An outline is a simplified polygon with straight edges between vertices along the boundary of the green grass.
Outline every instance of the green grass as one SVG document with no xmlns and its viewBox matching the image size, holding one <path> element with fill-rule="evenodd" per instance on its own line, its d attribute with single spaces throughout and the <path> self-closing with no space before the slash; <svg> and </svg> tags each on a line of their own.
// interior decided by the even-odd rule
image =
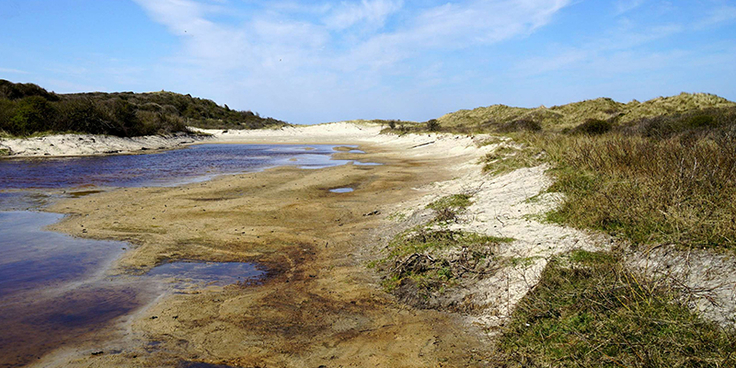
<svg viewBox="0 0 736 368">
<path fill-rule="evenodd" d="M 456 194 L 454 195 L 446 196 L 439 199 L 427 205 L 427 209 L 428 208 L 436 210 L 440 210 L 450 208 L 460 210 L 466 208 L 472 204 L 471 200 L 472 196 L 468 194 Z"/>
<path fill-rule="evenodd" d="M 548 215 L 549 220 L 582 228 L 598 229 L 624 238 L 636 244 L 650 244 L 671 243 L 686 247 L 706 247 L 736 249 L 736 183 L 736 137 L 726 135 L 715 139 L 702 139 L 687 141 L 677 137 L 659 140 L 613 134 L 599 137 L 559 138 L 556 144 L 549 144 L 547 151 L 556 167 L 552 172 L 557 180 L 550 190 L 567 194 L 563 205 Z"/>
<path fill-rule="evenodd" d="M 442 116 L 437 120 L 444 130 L 463 133 L 472 132 L 496 132 L 531 131 L 542 129 L 546 131 L 560 131 L 574 128 L 586 121 L 610 121 L 621 126 L 631 125 L 642 120 L 660 116 L 675 115 L 697 110 L 710 109 L 726 109 L 736 107 L 735 103 L 714 95 L 700 93 L 692 94 L 684 93 L 676 96 L 656 98 L 642 103 L 635 101 L 624 104 L 608 98 L 600 98 L 551 107 L 524 108 L 496 105 L 468 110 L 462 110 Z"/>
<path fill-rule="evenodd" d="M 495 151 L 490 153 L 483 159 L 485 163 L 483 170 L 492 175 L 500 175 L 511 172 L 520 168 L 537 166 L 545 162 L 545 153 L 538 145 L 527 143 L 522 143 L 518 146 L 512 146 L 508 145 L 499 147 Z M 522 141 L 527 140 L 529 136 L 516 136 L 526 138 L 516 139 Z"/>
<path fill-rule="evenodd" d="M 645 281 L 624 269 L 615 254 L 603 252 L 576 251 L 552 260 L 543 272 L 540 282 L 519 304 L 498 345 L 497 365 L 511 367 L 723 367 L 736 365 L 736 337 L 732 331 L 725 331 L 713 324 L 704 321 L 678 302 L 677 294 L 659 285 Z"/>
<path fill-rule="evenodd" d="M 408 232 L 397 235 L 388 245 L 383 258 L 371 263 L 369 267 L 378 269 L 388 275 L 382 284 L 387 291 L 391 292 L 406 280 L 411 280 L 417 288 L 426 292 L 433 292 L 446 287 L 452 286 L 459 275 L 458 260 L 451 257 L 446 251 L 451 250 L 466 249 L 467 257 L 462 262 L 475 262 L 493 256 L 493 250 L 499 244 L 515 241 L 511 238 L 494 237 L 458 231 L 446 230 L 428 230 L 424 228 L 419 228 Z M 467 268 L 467 263 L 461 266 Z"/>
<path fill-rule="evenodd" d="M 522 167 L 535 166 L 545 162 L 553 168 L 549 172 L 556 180 L 549 191 L 565 193 L 565 199 L 559 208 L 546 215 L 546 220 L 575 227 L 599 230 L 627 240 L 635 245 L 671 243 L 683 247 L 708 247 L 716 249 L 736 249 L 736 202 L 731 199 L 736 197 L 736 115 L 726 114 L 717 115 L 686 114 L 657 121 L 659 131 L 669 133 L 652 135 L 646 134 L 650 121 L 628 131 L 615 131 L 599 134 L 564 134 L 548 132 L 537 134 L 512 134 L 518 146 L 505 146 L 486 157 L 485 171 L 497 176 Z"/>
<path fill-rule="evenodd" d="M 454 195 L 446 196 L 427 205 L 427 208 L 434 210 L 436 215 L 435 222 L 440 223 L 448 223 L 457 221 L 458 215 L 463 212 L 466 208 L 472 204 L 471 195 L 467 194 L 458 194 Z"/>
</svg>

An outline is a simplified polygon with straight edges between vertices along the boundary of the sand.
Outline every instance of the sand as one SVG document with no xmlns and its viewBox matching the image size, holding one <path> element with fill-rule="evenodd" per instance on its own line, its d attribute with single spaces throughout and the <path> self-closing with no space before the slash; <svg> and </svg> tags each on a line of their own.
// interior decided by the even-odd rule
<svg viewBox="0 0 736 368">
<path fill-rule="evenodd" d="M 22 139 L 0 139 L 0 150 L 5 150 L 10 157 L 52 157 L 139 153 L 154 150 L 172 149 L 201 141 L 208 138 L 192 135 L 186 135 L 182 134 L 165 136 L 150 136 L 127 138 L 101 135 L 79 134 L 67 134 L 65 135 L 53 135 Z"/>
<path fill-rule="evenodd" d="M 380 166 L 345 165 L 315 171 L 284 167 L 257 173 L 223 176 L 210 181 L 171 188 L 126 188 L 60 201 L 47 210 L 69 215 L 51 229 L 82 237 L 128 241 L 134 246 L 108 271 L 110 275 L 143 273 L 163 261 L 180 259 L 218 261 L 257 261 L 268 268 L 270 277 L 260 285 L 216 287 L 165 296 L 108 330 L 95 332 L 77 344 L 54 350 L 38 362 L 37 366 L 103 367 L 114 366 L 177 366 L 182 360 L 239 366 L 297 367 L 380 366 L 386 367 L 485 366 L 491 353 L 491 339 L 508 318 L 516 303 L 532 288 L 550 256 L 575 248 L 606 249 L 609 243 L 586 233 L 536 221 L 533 216 L 556 206 L 560 197 L 543 193 L 551 183 L 543 167 L 523 169 L 495 178 L 482 173 L 479 159 L 506 142 L 481 146 L 484 136 L 460 136 L 445 134 L 380 135 L 381 126 L 353 123 L 337 123 L 316 126 L 253 131 L 206 131 L 214 136 L 206 143 L 320 143 L 356 146 L 366 154 L 341 152 L 335 158 L 384 163 Z M 402 303 L 381 289 L 379 275 L 367 267 L 397 232 L 413 225 L 427 204 L 443 195 L 472 192 L 474 203 L 453 228 L 516 239 L 499 250 L 503 257 L 525 259 L 514 266 L 508 266 L 470 288 L 452 291 L 461 299 L 470 296 L 480 310 L 470 314 L 418 309 Z M 352 187 L 352 193 L 330 193 L 329 188 Z"/>
</svg>

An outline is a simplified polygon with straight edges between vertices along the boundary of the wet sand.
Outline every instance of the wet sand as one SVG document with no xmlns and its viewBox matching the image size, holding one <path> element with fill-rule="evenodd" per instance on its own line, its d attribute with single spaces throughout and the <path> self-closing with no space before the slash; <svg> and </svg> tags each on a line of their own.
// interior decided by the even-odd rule
<svg viewBox="0 0 736 368">
<path fill-rule="evenodd" d="M 454 315 L 430 310 L 418 310 L 402 304 L 381 290 L 376 274 L 365 266 L 397 230 L 390 215 L 414 199 L 431 193 L 430 183 L 453 178 L 470 157 L 461 150 L 454 153 L 440 147 L 414 149 L 416 142 L 372 145 L 357 141 L 365 154 L 341 153 L 335 158 L 382 162 L 382 166 L 348 165 L 317 170 L 282 167 L 261 172 L 220 177 L 211 181 L 170 188 L 128 188 L 60 201 L 47 210 L 71 215 L 51 229 L 82 237 L 127 241 L 134 245 L 113 268 L 113 274 L 141 274 L 160 263 L 174 260 L 233 261 L 257 262 L 266 267 L 269 275 L 262 283 L 191 290 L 161 298 L 136 314 L 103 331 L 92 331 L 75 343 L 39 359 L 37 366 L 182 366 L 182 360 L 248 367 L 381 366 L 385 367 L 482 366 L 488 344 L 485 333 Z M 347 187 L 355 189 L 349 193 L 330 193 L 330 189 Z"/>
</svg>

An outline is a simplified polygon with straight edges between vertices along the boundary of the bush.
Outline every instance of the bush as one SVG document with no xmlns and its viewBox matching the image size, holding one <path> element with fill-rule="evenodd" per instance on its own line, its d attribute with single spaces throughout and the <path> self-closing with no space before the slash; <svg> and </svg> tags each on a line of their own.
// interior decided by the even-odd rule
<svg viewBox="0 0 736 368">
<path fill-rule="evenodd" d="M 542 130 L 542 127 L 540 123 L 530 118 L 526 117 L 524 118 L 520 118 L 504 124 L 499 125 L 496 129 L 497 132 L 502 133 L 507 133 L 524 131 L 531 132 L 537 132 Z"/>
<path fill-rule="evenodd" d="M 168 92 L 135 94 L 131 92 L 115 93 L 89 93 L 62 95 L 59 96 L 33 84 L 16 84 L 0 79 L 0 129 L 12 135 L 27 135 L 42 131 L 74 132 L 123 136 L 134 136 L 154 134 L 163 134 L 186 131 L 187 124 L 208 128 L 254 129 L 269 126 L 279 126 L 287 123 L 271 118 L 263 118 L 250 111 L 236 111 L 229 108 L 221 107 L 212 101 Z"/>
<path fill-rule="evenodd" d="M 598 135 L 606 133 L 612 130 L 613 126 L 612 122 L 608 120 L 594 119 L 588 119 L 583 123 L 574 128 L 573 131 L 574 133 L 591 135 Z"/>
<path fill-rule="evenodd" d="M 7 131 L 16 135 L 25 135 L 33 133 L 52 129 L 48 122 L 52 121 L 54 114 L 54 109 L 48 101 L 42 97 L 38 96 L 26 97 L 20 100 L 15 107 L 13 115 L 10 117 Z"/>
<path fill-rule="evenodd" d="M 428 121 L 427 120 L 426 126 L 427 124 L 427 129 L 431 132 L 435 132 L 440 130 L 440 124 L 436 119 L 432 119 Z"/>
</svg>

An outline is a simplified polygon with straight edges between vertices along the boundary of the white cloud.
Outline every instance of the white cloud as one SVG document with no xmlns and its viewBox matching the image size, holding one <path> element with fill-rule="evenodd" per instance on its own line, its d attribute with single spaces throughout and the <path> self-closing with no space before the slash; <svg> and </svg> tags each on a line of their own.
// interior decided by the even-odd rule
<svg viewBox="0 0 736 368">
<path fill-rule="evenodd" d="M 0 72 L 4 73 L 15 74 L 29 74 L 31 73 L 22 70 L 9 68 L 0 68 Z"/>
<path fill-rule="evenodd" d="M 615 3 L 615 15 L 621 15 L 627 13 L 639 7 L 644 4 L 645 0 L 617 0 Z"/>
<path fill-rule="evenodd" d="M 363 0 L 358 3 L 343 3 L 337 7 L 324 19 L 324 23 L 331 29 L 341 30 L 349 28 L 359 23 L 365 23 L 369 26 L 379 28 L 383 26 L 388 16 L 400 10 L 403 4 L 403 1 L 383 0 Z"/>
<path fill-rule="evenodd" d="M 396 78 L 401 72 L 405 77 L 422 78 L 411 62 L 421 58 L 426 52 L 449 51 L 490 45 L 517 37 L 524 37 L 550 22 L 555 14 L 573 0 L 464 0 L 437 6 L 406 7 L 401 0 L 362 0 L 344 1 L 337 4 L 326 2 L 306 4 L 292 1 L 258 2 L 249 15 L 228 8 L 227 2 L 215 5 L 198 0 L 134 0 L 146 11 L 150 18 L 166 26 L 172 34 L 179 36 L 183 47 L 170 61 L 178 66 L 168 73 L 187 73 L 193 78 L 210 86 L 214 83 L 228 84 L 210 88 L 214 91 L 230 91 L 228 95 L 247 100 L 248 108 L 268 111 L 287 104 L 293 109 L 302 111 L 312 106 L 326 106 L 366 104 L 366 98 L 383 99 L 389 94 L 381 80 Z M 237 20 L 226 23 L 219 20 L 223 14 Z M 224 99 L 223 103 L 236 105 L 235 101 Z M 438 84 L 437 76 L 433 74 L 431 83 Z M 197 81 L 186 81 L 188 88 Z M 245 91 L 259 91 L 257 95 Z"/>
<path fill-rule="evenodd" d="M 453 49 L 490 44 L 528 34 L 548 23 L 554 14 L 568 4 L 571 0 L 478 0 L 447 4 L 404 15 L 409 19 L 405 24 L 397 25 L 394 32 L 375 32 L 346 47 L 336 47 L 345 38 L 351 42 L 350 34 L 338 31 L 362 22 L 374 25 L 382 25 L 390 15 L 401 9 L 401 2 L 392 0 L 366 0 L 342 4 L 329 10 L 323 26 L 316 18 L 313 22 L 280 17 L 267 6 L 263 16 L 255 14 L 239 28 L 217 23 L 206 19 L 209 13 L 215 12 L 211 6 L 192 0 L 135 0 L 156 21 L 167 26 L 172 33 L 183 37 L 189 56 L 208 60 L 228 58 L 234 61 L 231 65 L 252 66 L 251 59 L 256 58 L 270 59 L 274 56 L 254 54 L 252 50 L 274 50 L 297 57 L 308 63 L 310 53 L 325 55 L 325 60 L 340 59 L 339 63 L 326 63 L 340 69 L 340 62 L 349 62 L 358 66 L 371 66 L 389 64 L 418 54 L 427 49 Z M 288 3 L 278 2 L 275 9 L 283 9 Z M 375 63 L 376 56 L 384 62 Z"/>
<path fill-rule="evenodd" d="M 720 7 L 713 9 L 708 16 L 701 20 L 696 23 L 696 28 L 706 28 L 715 26 L 727 23 L 736 21 L 736 7 L 732 6 L 727 6 L 725 5 Z"/>
</svg>

